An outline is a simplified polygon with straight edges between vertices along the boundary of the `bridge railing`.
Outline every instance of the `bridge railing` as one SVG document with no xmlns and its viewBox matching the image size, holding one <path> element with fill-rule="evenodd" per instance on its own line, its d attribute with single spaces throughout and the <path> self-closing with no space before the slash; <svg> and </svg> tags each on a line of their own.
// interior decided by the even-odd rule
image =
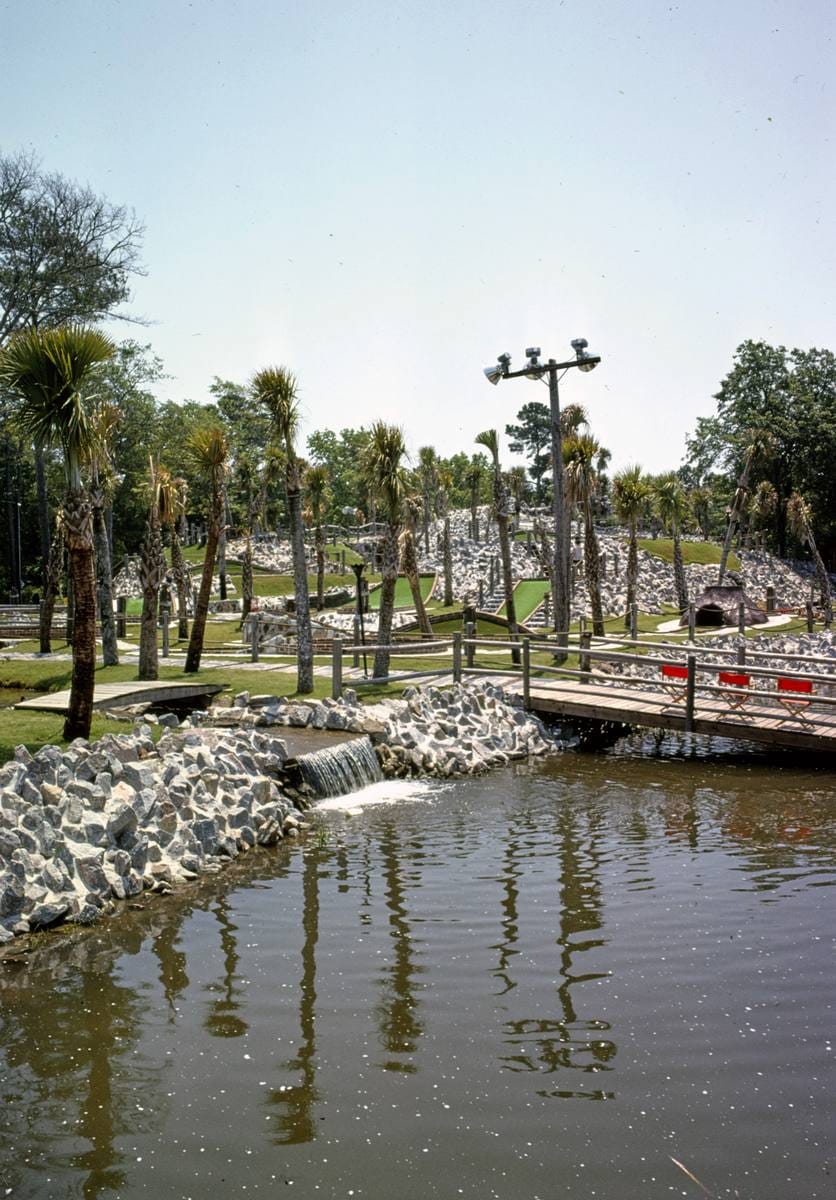
<svg viewBox="0 0 836 1200">
<path fill-rule="evenodd" d="M 407 645 L 401 643 L 382 647 L 377 643 L 350 645 L 336 639 L 333 645 L 332 695 L 341 695 L 343 655 L 353 654 L 356 667 L 360 655 L 371 656 L 380 648 L 387 648 L 391 657 L 406 656 L 418 650 L 452 656 L 450 666 L 436 664 L 427 670 L 390 673 L 385 677 L 353 679 L 352 684 L 397 682 L 425 677 L 449 676 L 454 683 L 475 676 L 507 677 L 521 681 L 525 707 L 530 709 L 532 683 L 551 677 L 575 679 L 584 685 L 636 688 L 662 695 L 672 687 L 661 671 L 664 666 L 686 667 L 682 685 L 686 729 L 692 729 L 699 698 L 729 698 L 730 688 L 720 684 L 718 676 L 733 667 L 744 668 L 751 682 L 734 690 L 749 699 L 772 704 L 779 700 L 777 681 L 786 678 L 812 685 L 809 704 L 828 707 L 836 705 L 836 672 L 820 669 L 834 666 L 833 660 L 822 656 L 751 650 L 747 647 L 700 647 L 698 653 L 676 644 L 619 638 L 618 646 L 633 646 L 643 651 L 616 649 L 603 645 L 596 648 L 589 633 L 568 636 L 566 645 L 554 639 L 523 638 L 518 641 L 468 636 L 456 631 L 450 639 Z M 508 655 L 512 660 L 510 666 L 475 662 L 476 651 L 480 649 L 498 657 Z M 557 655 L 558 661 L 532 663 L 533 653 Z M 598 663 L 616 666 L 617 672 L 595 669 Z M 624 673 L 623 667 L 642 667 L 642 674 Z M 559 660 L 568 653 L 577 661 L 577 666 Z M 757 664 L 770 659 L 770 666 Z"/>
</svg>

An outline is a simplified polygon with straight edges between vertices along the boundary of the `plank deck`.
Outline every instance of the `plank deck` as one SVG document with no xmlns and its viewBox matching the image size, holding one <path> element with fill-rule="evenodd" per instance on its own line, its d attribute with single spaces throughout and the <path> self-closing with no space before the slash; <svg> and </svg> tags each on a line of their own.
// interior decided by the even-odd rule
<svg viewBox="0 0 836 1200">
<path fill-rule="evenodd" d="M 125 681 L 127 682 L 97 684 L 94 691 L 93 708 L 98 709 L 127 706 L 138 703 L 173 702 L 205 696 L 212 696 L 222 690 L 222 685 L 205 683 L 186 684 L 181 682 L 169 683 L 162 681 Z M 66 714 L 69 704 L 70 690 L 33 696 L 15 705 L 15 709 L 21 709 Z"/>
<path fill-rule="evenodd" d="M 532 683 L 530 691 L 530 707 L 534 712 L 679 731 L 686 731 L 684 705 L 656 692 L 644 692 L 630 688 L 605 687 L 571 681 L 556 681 L 552 683 Z M 721 699 L 705 698 L 697 695 L 692 732 L 696 733 L 740 739 L 797 749 L 836 753 L 836 711 L 832 708 L 817 710 L 814 703 L 806 712 L 809 725 L 773 706 L 751 702 L 742 710 L 732 711 Z"/>
</svg>

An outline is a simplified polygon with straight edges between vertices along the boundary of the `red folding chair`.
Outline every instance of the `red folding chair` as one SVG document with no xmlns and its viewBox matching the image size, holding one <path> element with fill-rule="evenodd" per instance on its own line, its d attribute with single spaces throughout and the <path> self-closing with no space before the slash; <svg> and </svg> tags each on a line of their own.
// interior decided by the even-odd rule
<svg viewBox="0 0 836 1200">
<path fill-rule="evenodd" d="M 813 684 L 811 680 L 791 676 L 778 678 L 777 683 L 778 700 L 786 710 L 791 718 L 799 720 L 802 724 L 808 726 L 812 724 L 806 712 L 812 702 Z"/>
<path fill-rule="evenodd" d="M 687 695 L 687 686 L 688 670 L 686 665 L 670 664 L 661 664 L 660 670 L 662 690 L 671 696 L 674 702 L 685 703 Z"/>
<path fill-rule="evenodd" d="M 725 671 L 720 671 L 718 675 L 718 683 L 723 690 L 722 697 L 727 703 L 731 711 L 739 710 L 750 700 L 750 676 L 744 673 Z"/>
</svg>

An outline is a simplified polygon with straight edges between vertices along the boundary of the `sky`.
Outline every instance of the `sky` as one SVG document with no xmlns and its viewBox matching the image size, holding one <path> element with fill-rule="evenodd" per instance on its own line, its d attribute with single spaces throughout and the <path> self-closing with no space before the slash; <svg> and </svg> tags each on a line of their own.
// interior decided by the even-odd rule
<svg viewBox="0 0 836 1200">
<path fill-rule="evenodd" d="M 545 357 L 571 358 L 570 339 L 583 335 L 603 361 L 593 373 L 567 372 L 560 401 L 585 406 L 593 434 L 612 451 L 614 468 L 637 462 L 654 473 L 679 466 L 698 416 L 714 412 L 713 396 L 745 338 L 798 347 L 833 346 L 836 271 L 833 41 L 836 9 L 828 0 L 506 0 L 307 0 L 0 0 L 0 152 L 33 149 L 46 169 L 58 171 L 133 209 L 145 224 L 144 265 L 129 311 L 150 322 L 144 329 L 118 324 L 110 331 L 150 343 L 171 376 L 157 390 L 163 399 L 206 401 L 213 376 L 245 382 L 261 367 L 283 363 L 298 376 L 305 432 L 390 422 L 403 426 L 412 456 L 422 444 L 471 455 L 478 431 L 505 426 L 529 400 L 549 401 L 546 387 L 524 379 L 489 385 L 481 370 L 507 350 L 520 368 L 526 346 L 539 345 Z"/>
</svg>

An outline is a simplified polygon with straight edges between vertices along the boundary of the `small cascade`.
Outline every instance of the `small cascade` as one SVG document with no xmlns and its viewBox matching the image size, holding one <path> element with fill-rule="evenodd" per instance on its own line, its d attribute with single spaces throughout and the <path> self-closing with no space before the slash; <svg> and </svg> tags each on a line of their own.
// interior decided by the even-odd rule
<svg viewBox="0 0 836 1200">
<path fill-rule="evenodd" d="M 297 765 L 304 782 L 313 788 L 318 798 L 335 797 L 351 793 L 383 779 L 381 768 L 370 739 L 365 736 L 336 744 L 298 757 Z"/>
</svg>

